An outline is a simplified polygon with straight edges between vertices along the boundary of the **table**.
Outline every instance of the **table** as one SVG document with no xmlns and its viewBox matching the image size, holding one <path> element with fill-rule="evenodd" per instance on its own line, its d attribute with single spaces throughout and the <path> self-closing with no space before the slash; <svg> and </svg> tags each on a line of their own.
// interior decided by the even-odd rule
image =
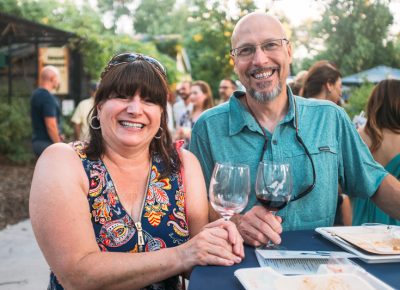
<svg viewBox="0 0 400 290">
<path fill-rule="evenodd" d="M 222 290 L 226 289 L 235 290 L 243 290 L 244 288 L 234 275 L 235 270 L 242 268 L 258 267 L 259 265 L 254 252 L 254 248 L 247 246 L 245 248 L 245 259 L 239 264 L 230 267 L 214 266 L 198 266 L 193 269 L 190 279 L 189 286 L 189 290 Z M 343 251 L 342 249 L 324 238 L 313 230 L 304 230 L 302 231 L 296 231 L 284 232 L 282 235 L 282 245 L 289 250 L 314 250 L 337 251 Z M 400 289 L 400 263 L 368 264 L 358 259 L 351 259 L 370 273 L 396 289 Z"/>
</svg>

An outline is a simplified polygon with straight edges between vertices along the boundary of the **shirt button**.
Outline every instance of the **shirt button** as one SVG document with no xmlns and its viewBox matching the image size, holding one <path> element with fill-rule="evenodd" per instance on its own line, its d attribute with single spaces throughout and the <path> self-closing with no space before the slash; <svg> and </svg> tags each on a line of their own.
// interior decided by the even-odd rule
<svg viewBox="0 0 400 290">
<path fill-rule="evenodd" d="M 277 140 L 272 140 L 273 145 L 277 145 L 278 141 L 277 143 Z"/>
</svg>

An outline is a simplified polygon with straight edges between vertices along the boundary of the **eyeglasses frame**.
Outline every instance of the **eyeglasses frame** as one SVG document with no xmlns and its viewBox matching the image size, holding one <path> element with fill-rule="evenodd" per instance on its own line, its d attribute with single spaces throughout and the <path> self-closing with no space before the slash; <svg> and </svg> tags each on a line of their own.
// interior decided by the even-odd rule
<svg viewBox="0 0 400 290">
<path fill-rule="evenodd" d="M 138 53 L 128 52 L 124 52 L 126 53 L 121 53 L 117 55 L 113 56 L 102 73 L 100 78 L 103 78 L 106 73 L 112 68 L 121 64 L 132 63 L 138 60 L 143 60 L 150 64 L 160 72 L 165 78 L 167 77 L 167 73 L 165 67 L 156 59 L 152 57 L 148 56 Z M 124 59 L 119 59 L 122 58 Z"/>
<path fill-rule="evenodd" d="M 238 57 L 237 50 L 242 48 L 249 47 L 255 47 L 260 46 L 269 42 L 275 41 L 279 40 L 281 42 L 280 47 L 282 47 L 285 40 L 287 46 L 290 42 L 287 38 L 281 38 L 279 39 L 273 39 L 267 40 L 261 43 L 254 45 L 249 45 L 251 44 L 241 46 L 234 48 L 230 49 L 230 55 L 233 57 Z"/>
</svg>

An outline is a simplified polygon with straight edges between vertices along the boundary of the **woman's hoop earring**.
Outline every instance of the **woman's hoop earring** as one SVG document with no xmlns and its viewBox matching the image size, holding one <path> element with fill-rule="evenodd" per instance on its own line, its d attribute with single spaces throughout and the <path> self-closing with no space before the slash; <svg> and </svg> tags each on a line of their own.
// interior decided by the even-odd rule
<svg viewBox="0 0 400 290">
<path fill-rule="evenodd" d="M 101 128 L 101 125 L 97 116 L 92 116 L 90 120 L 89 125 L 93 130 L 97 130 Z M 93 125 L 93 120 L 96 119 L 99 123 L 99 125 L 97 127 Z"/>
<path fill-rule="evenodd" d="M 159 135 L 160 136 L 155 135 L 154 138 L 158 140 L 161 139 L 163 132 L 163 128 L 161 127 L 158 129 L 161 130 L 161 131 Z"/>
</svg>

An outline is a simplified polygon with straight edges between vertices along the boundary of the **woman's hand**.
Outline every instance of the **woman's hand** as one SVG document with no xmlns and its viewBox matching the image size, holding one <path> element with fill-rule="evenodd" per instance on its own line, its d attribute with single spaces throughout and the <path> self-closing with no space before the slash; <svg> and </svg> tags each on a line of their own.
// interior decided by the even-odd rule
<svg viewBox="0 0 400 290">
<path fill-rule="evenodd" d="M 213 265 L 230 266 L 236 263 L 240 263 L 244 255 L 243 240 L 233 223 L 221 219 L 206 225 L 199 233 L 186 243 L 176 248 L 180 256 L 186 271 L 191 270 L 192 267 L 196 265 Z"/>
<path fill-rule="evenodd" d="M 243 239 L 238 230 L 236 226 L 233 222 L 227 221 L 221 218 L 221 219 L 216 220 L 206 225 L 204 228 L 208 228 L 219 227 L 225 229 L 228 233 L 228 240 L 231 244 L 233 248 L 233 253 L 238 256 L 242 258 L 244 258 L 244 252 Z"/>
</svg>

